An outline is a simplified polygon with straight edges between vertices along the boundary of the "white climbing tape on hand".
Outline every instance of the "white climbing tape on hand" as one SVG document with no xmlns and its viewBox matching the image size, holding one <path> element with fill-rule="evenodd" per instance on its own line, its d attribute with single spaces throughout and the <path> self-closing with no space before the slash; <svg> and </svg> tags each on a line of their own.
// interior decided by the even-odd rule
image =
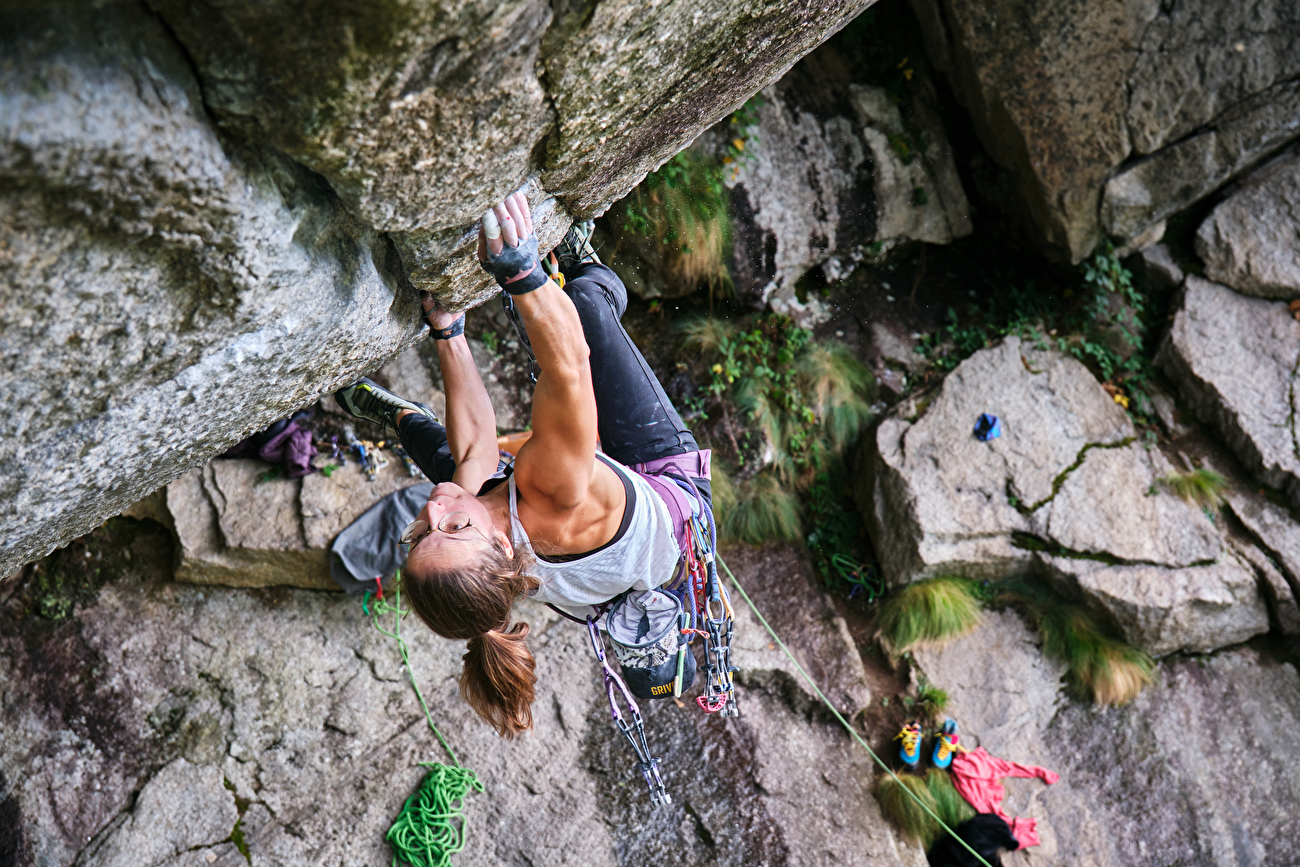
<svg viewBox="0 0 1300 867">
<path fill-rule="evenodd" d="M 499 221 L 493 210 L 489 210 L 484 214 L 482 222 L 485 233 L 487 239 L 492 240 L 500 238 L 502 233 Z"/>
</svg>

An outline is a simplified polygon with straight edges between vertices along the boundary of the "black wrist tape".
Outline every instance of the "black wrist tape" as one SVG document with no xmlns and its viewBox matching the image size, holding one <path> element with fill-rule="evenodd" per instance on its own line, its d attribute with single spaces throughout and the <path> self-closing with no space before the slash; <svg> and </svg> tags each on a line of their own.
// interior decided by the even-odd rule
<svg viewBox="0 0 1300 867">
<path fill-rule="evenodd" d="M 512 295 L 522 295 L 535 290 L 544 284 L 548 278 L 542 267 L 538 251 L 538 241 L 535 234 L 523 240 L 515 247 L 505 245 L 500 253 L 494 256 L 489 253 L 489 258 L 482 263 L 484 268 L 506 292 Z"/>
<path fill-rule="evenodd" d="M 431 337 L 436 340 L 447 340 L 464 333 L 465 316 L 462 314 L 459 318 L 448 327 L 444 329 L 434 329 L 430 324 L 431 333 Z"/>
</svg>

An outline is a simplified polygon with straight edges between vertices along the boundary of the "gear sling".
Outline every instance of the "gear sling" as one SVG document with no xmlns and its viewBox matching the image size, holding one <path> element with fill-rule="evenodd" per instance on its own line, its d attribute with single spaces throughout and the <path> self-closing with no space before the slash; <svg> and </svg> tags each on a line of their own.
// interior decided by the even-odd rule
<svg viewBox="0 0 1300 867">
<path fill-rule="evenodd" d="M 739 713 L 735 695 L 731 654 L 734 614 L 726 588 L 718 580 L 715 555 L 717 533 L 709 498 L 703 497 L 691 478 L 709 479 L 710 452 L 705 449 L 632 466 L 655 490 L 668 508 L 681 554 L 673 579 L 656 590 L 627 592 L 605 603 L 582 621 L 553 606 L 548 606 L 568 619 L 585 624 L 592 647 L 598 661 L 613 722 L 637 756 L 634 768 L 642 774 L 654 806 L 672 803 L 659 771 L 660 758 L 651 755 L 637 699 L 677 698 L 694 683 L 697 668 L 691 645 L 697 637 L 702 640 L 705 680 L 696 704 L 706 713 L 735 718 Z M 644 636 L 621 629 L 620 612 L 629 608 L 647 611 L 640 623 L 646 626 L 649 606 L 657 601 L 654 597 L 672 599 L 676 608 L 668 629 Z M 598 622 L 602 616 L 623 676 L 611 666 Z M 676 651 L 664 660 L 669 645 Z"/>
</svg>

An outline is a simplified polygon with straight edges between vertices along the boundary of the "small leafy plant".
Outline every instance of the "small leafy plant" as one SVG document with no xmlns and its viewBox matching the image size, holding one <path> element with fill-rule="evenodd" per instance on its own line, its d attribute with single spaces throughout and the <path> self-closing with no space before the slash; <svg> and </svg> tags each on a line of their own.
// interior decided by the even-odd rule
<svg viewBox="0 0 1300 867">
<path fill-rule="evenodd" d="M 918 686 L 916 700 L 916 715 L 932 724 L 936 724 L 941 716 L 947 708 L 949 701 L 949 697 L 946 691 L 929 683 L 927 679 L 920 677 Z"/>
<path fill-rule="evenodd" d="M 961 361 L 1000 338 L 1010 335 L 1018 336 L 1041 349 L 1053 348 L 1076 358 L 1094 370 L 1118 403 L 1137 415 L 1149 414 L 1150 361 L 1143 352 L 1148 301 L 1134 285 L 1132 275 L 1124 266 L 1109 243 L 1081 266 L 1079 290 L 1069 289 L 1063 293 L 1065 303 L 1058 303 L 1047 294 L 1036 291 L 1032 279 L 1023 288 L 1014 286 L 992 292 L 986 306 L 969 305 L 963 317 L 953 308 L 948 309 L 948 322 L 922 338 L 915 350 L 941 371 L 951 370 Z"/>
</svg>

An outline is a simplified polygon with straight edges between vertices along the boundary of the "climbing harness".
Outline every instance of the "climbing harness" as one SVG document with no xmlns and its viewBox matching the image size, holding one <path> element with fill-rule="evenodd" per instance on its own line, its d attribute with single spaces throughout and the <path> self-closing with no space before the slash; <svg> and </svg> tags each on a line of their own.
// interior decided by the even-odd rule
<svg viewBox="0 0 1300 867">
<path fill-rule="evenodd" d="M 696 665 L 690 646 L 696 637 L 702 638 L 705 679 L 702 693 L 695 700 L 705 714 L 720 713 L 723 718 L 739 716 L 733 676 L 737 669 L 731 662 L 731 646 L 734 630 L 734 612 L 727 589 L 719 581 L 716 566 L 716 526 L 706 500 L 690 480 L 663 472 L 655 474 L 661 482 L 672 481 L 685 493 L 691 509 L 677 540 L 684 543 L 678 570 L 673 579 L 658 590 L 626 593 L 595 608 L 584 621 L 554 606 L 547 606 L 567 619 L 585 625 L 600 668 L 614 723 L 637 757 L 633 768 L 642 774 L 655 807 L 672 803 L 659 773 L 660 759 L 651 754 L 645 734 L 643 720 L 628 681 L 643 685 L 642 698 L 679 698 L 695 679 Z M 664 676 L 665 663 L 660 658 L 670 643 L 653 634 L 640 643 L 623 637 L 614 620 L 620 608 L 654 595 L 667 596 L 677 602 L 676 656 L 672 677 Z M 609 663 L 599 623 L 601 616 L 624 675 L 620 676 Z M 628 706 L 630 719 L 624 716 L 617 705 L 620 694 Z"/>
<path fill-rule="evenodd" d="M 742 599 L 796 669 L 833 716 L 886 774 L 899 783 L 899 788 L 909 797 L 946 832 L 985 867 L 992 866 L 949 826 L 904 783 L 871 748 L 862 737 L 829 700 L 761 613 L 725 563 L 718 557 L 718 562 Z"/>
<path fill-rule="evenodd" d="M 429 769 L 417 789 L 407 800 L 385 837 L 394 851 L 393 867 L 400 863 L 418 867 L 452 867 L 450 856 L 464 850 L 468 821 L 463 812 L 465 797 L 471 789 L 481 792 L 485 789 L 474 771 L 463 767 L 449 744 L 435 725 L 410 664 L 409 650 L 400 628 L 402 618 L 409 613 L 401 608 L 400 588 L 396 591 L 395 604 L 390 606 L 384 599 L 382 584 L 376 579 L 377 594 L 373 606 L 369 604 L 372 592 L 366 591 L 362 601 L 362 609 L 378 631 L 396 641 L 402 661 L 428 725 L 451 759 L 454 767 L 435 762 L 420 762 L 418 766 Z M 391 632 L 380 626 L 380 616 L 393 615 L 393 628 Z"/>
</svg>

